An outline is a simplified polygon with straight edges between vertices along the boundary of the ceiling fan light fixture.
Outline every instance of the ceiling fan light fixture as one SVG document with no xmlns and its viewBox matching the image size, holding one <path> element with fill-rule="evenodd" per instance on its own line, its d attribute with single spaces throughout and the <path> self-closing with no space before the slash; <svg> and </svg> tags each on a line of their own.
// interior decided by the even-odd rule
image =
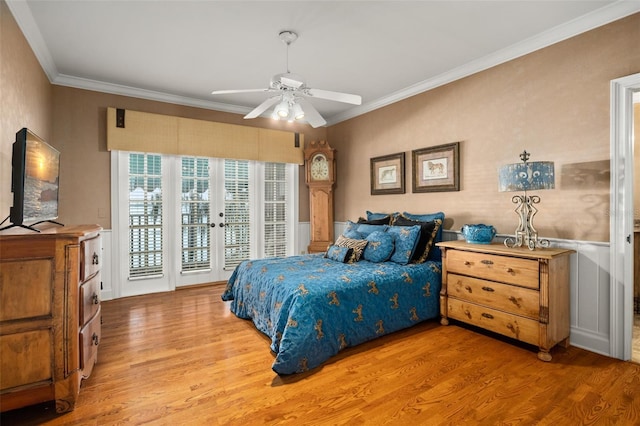
<svg viewBox="0 0 640 426">
<path fill-rule="evenodd" d="M 288 101 L 286 100 L 282 100 L 276 107 L 273 112 L 280 118 L 284 119 L 288 117 L 289 115 L 289 108 Z"/>
<path fill-rule="evenodd" d="M 314 128 L 326 125 L 326 121 L 312 104 L 308 101 L 307 97 L 347 103 L 361 106 L 362 100 L 360 96 L 351 94 L 311 88 L 306 85 L 306 80 L 302 76 L 289 72 L 289 46 L 298 38 L 298 34 L 289 30 L 279 32 L 279 38 L 286 46 L 287 59 L 286 64 L 286 72 L 274 75 L 269 82 L 269 87 L 264 89 L 218 90 L 211 93 L 215 95 L 221 94 L 240 93 L 265 92 L 274 94 L 243 117 L 247 119 L 255 118 L 264 114 L 275 105 L 271 113 L 272 120 L 285 120 L 292 122 L 299 120 L 307 123 Z"/>
<path fill-rule="evenodd" d="M 305 114 L 300 104 L 296 103 L 294 103 L 292 108 L 293 116 L 295 120 L 300 120 L 304 118 Z"/>
</svg>

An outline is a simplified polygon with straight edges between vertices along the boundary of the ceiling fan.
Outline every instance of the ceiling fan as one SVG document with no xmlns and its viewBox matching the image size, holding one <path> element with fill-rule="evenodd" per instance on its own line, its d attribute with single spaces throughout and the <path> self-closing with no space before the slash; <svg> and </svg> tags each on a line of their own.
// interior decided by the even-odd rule
<svg viewBox="0 0 640 426">
<path fill-rule="evenodd" d="M 311 88 L 307 86 L 305 80 L 301 76 L 291 73 L 288 66 L 288 47 L 299 37 L 295 32 L 287 30 L 279 33 L 279 39 L 287 45 L 287 69 L 285 73 L 277 74 L 272 77 L 268 88 L 258 89 L 228 90 L 221 90 L 213 91 L 212 95 L 225 94 L 259 92 L 266 92 L 274 94 L 246 115 L 244 119 L 251 119 L 259 116 L 272 106 L 276 105 L 273 112 L 272 117 L 278 119 L 285 119 L 290 121 L 305 119 L 314 128 L 325 125 L 326 121 L 306 98 L 316 98 L 347 103 L 357 105 L 361 104 L 361 97 L 357 95 Z"/>
</svg>

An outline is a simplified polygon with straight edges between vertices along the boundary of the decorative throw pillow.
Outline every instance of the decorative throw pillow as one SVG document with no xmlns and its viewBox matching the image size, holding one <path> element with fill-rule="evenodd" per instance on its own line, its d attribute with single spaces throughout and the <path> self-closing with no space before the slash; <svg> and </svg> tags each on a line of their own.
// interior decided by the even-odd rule
<svg viewBox="0 0 640 426">
<path fill-rule="evenodd" d="M 439 219 L 444 223 L 445 218 L 445 214 L 443 212 L 439 212 L 427 214 L 414 214 L 403 212 L 401 215 L 408 219 L 423 222 L 427 222 Z M 433 243 L 434 244 L 426 260 L 432 260 L 441 261 L 441 252 L 439 247 L 435 246 L 435 243 L 442 241 L 442 230 L 443 226 L 441 225 L 438 230 L 435 239 Z"/>
<path fill-rule="evenodd" d="M 370 234 L 373 232 L 379 231 L 384 232 L 388 229 L 389 225 L 375 225 L 363 224 L 359 224 L 357 228 L 357 231 L 362 234 L 365 238 Z"/>
<path fill-rule="evenodd" d="M 385 262 L 390 258 L 394 250 L 394 239 L 393 234 L 381 231 L 374 231 L 365 238 L 368 242 L 363 254 L 364 259 L 371 262 Z"/>
<path fill-rule="evenodd" d="M 351 221 L 349 220 L 347 220 L 345 224 L 345 229 L 344 227 L 343 234 L 344 234 L 351 231 L 357 231 L 359 224 Z"/>
<path fill-rule="evenodd" d="M 359 218 L 357 223 L 360 224 L 381 225 L 389 225 L 391 220 L 391 216 L 388 215 L 384 217 L 379 219 L 373 219 L 369 220 L 361 217 Z"/>
<path fill-rule="evenodd" d="M 412 257 L 415 250 L 418 239 L 420 235 L 420 228 L 419 224 L 414 226 L 392 226 L 386 231 L 395 236 L 395 250 L 390 259 L 392 261 L 399 264 L 408 264 Z"/>
<path fill-rule="evenodd" d="M 386 223 L 390 225 L 393 221 L 394 216 L 395 216 L 399 213 L 375 213 L 370 211 L 366 211 L 366 217 L 367 221 L 385 219 L 390 220 Z"/>
<path fill-rule="evenodd" d="M 395 225 L 400 226 L 410 226 L 419 225 L 421 228 L 420 235 L 413 255 L 411 261 L 413 263 L 422 263 L 426 261 L 433 245 L 437 233 L 440 228 L 442 221 L 439 219 L 427 222 L 421 222 L 408 219 L 401 215 L 396 220 Z"/>
<path fill-rule="evenodd" d="M 368 242 L 367 240 L 363 240 L 351 239 L 340 235 L 335 242 L 336 247 L 337 246 L 351 248 L 353 249 L 353 253 L 349 262 L 350 263 L 359 261 Z"/>
<path fill-rule="evenodd" d="M 350 230 L 343 232 L 343 236 L 347 237 L 347 238 L 360 240 L 365 239 L 365 235 L 364 235 L 356 230 Z"/>
<path fill-rule="evenodd" d="M 346 263 L 350 261 L 353 254 L 353 249 L 348 247 L 343 247 L 334 245 L 330 245 L 327 250 L 324 257 L 339 262 Z"/>
</svg>

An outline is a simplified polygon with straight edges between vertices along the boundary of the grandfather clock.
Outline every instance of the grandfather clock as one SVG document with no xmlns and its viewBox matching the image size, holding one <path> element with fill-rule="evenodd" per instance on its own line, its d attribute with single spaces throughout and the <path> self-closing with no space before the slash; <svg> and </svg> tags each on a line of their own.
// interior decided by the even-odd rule
<svg viewBox="0 0 640 426">
<path fill-rule="evenodd" d="M 325 141 L 312 141 L 304 151 L 305 157 L 306 182 L 309 188 L 310 210 L 310 228 L 311 240 L 308 249 L 309 253 L 324 252 L 333 241 L 334 214 L 333 195 L 333 187 L 336 175 L 335 168 L 334 149 Z"/>
</svg>

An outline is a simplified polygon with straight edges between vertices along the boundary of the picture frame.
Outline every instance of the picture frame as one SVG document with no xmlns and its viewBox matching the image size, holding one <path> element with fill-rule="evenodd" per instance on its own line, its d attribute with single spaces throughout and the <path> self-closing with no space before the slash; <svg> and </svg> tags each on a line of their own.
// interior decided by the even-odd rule
<svg viewBox="0 0 640 426">
<path fill-rule="evenodd" d="M 460 172 L 459 167 L 459 158 L 460 142 L 456 142 L 448 144 L 414 150 L 412 152 L 412 189 L 413 193 L 431 192 L 460 191 L 459 176 Z"/>
<path fill-rule="evenodd" d="M 377 157 L 370 159 L 370 171 L 371 195 L 396 194 L 401 194 L 405 193 L 405 152 Z"/>
</svg>

